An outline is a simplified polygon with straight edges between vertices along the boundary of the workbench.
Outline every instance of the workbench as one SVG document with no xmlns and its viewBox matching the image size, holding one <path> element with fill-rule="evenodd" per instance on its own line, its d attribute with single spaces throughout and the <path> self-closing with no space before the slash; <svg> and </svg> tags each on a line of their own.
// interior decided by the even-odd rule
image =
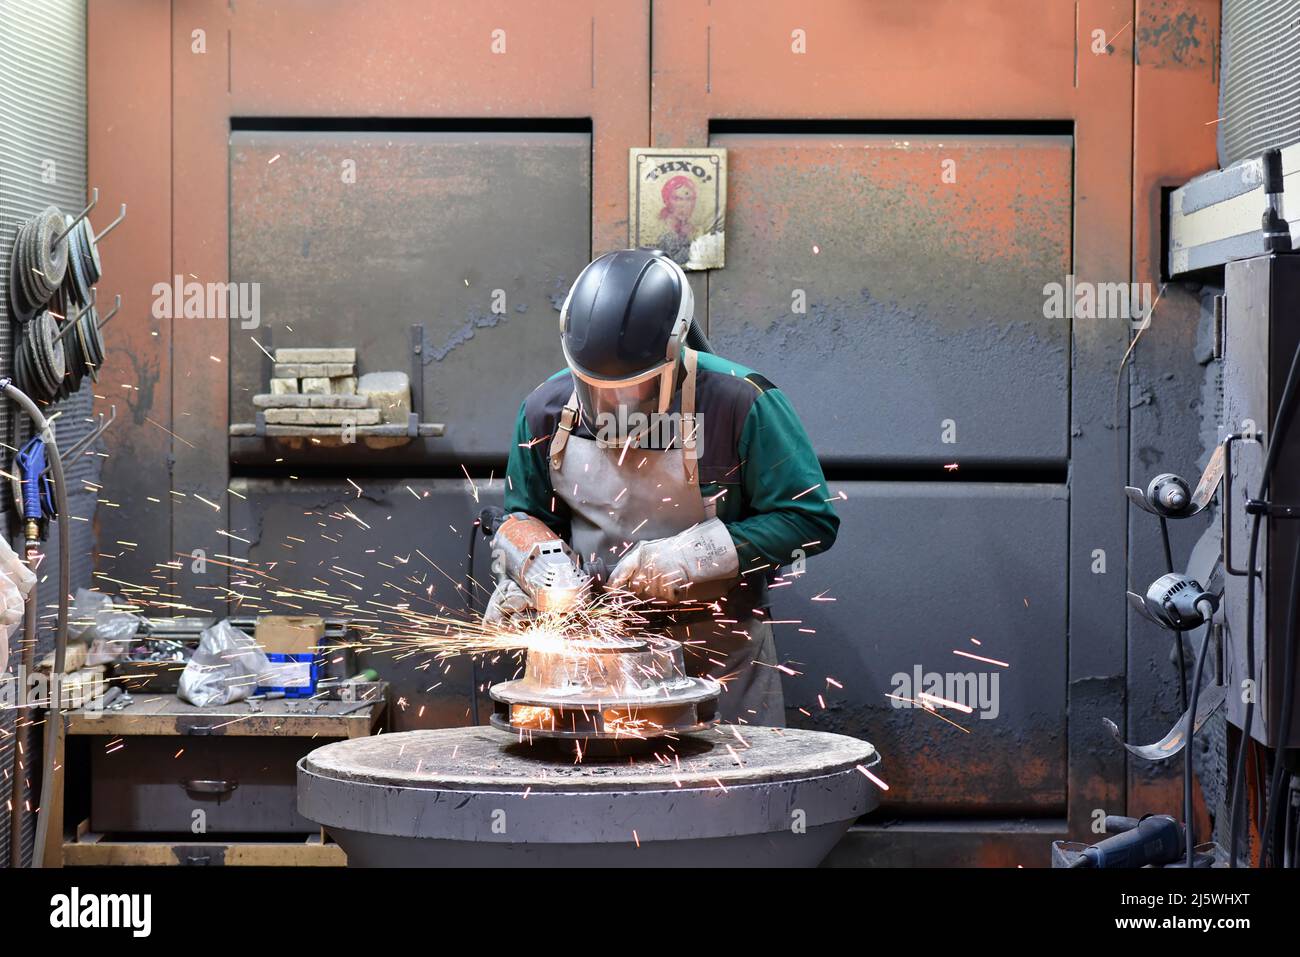
<svg viewBox="0 0 1300 957">
<path fill-rule="evenodd" d="M 581 758 L 541 738 L 534 741 L 489 726 L 403 732 L 322 745 L 299 762 L 298 805 L 306 816 L 322 824 L 347 851 L 350 866 L 634 866 L 814 866 L 821 862 L 855 819 L 878 806 L 879 789 L 869 776 L 882 759 L 870 743 L 841 735 L 797 729 L 719 726 L 650 743 L 624 742 L 635 750 L 621 756 Z"/>
<path fill-rule="evenodd" d="M 340 866 L 347 862 L 342 849 L 296 811 L 295 761 L 324 742 L 370 736 L 378 731 L 385 711 L 384 699 L 360 707 L 348 702 L 319 699 L 279 699 L 199 709 L 170 694 L 140 694 L 116 710 L 74 709 L 61 715 L 57 761 L 62 779 L 52 820 L 61 821 L 46 847 L 46 863 L 70 865 L 169 865 Z"/>
</svg>

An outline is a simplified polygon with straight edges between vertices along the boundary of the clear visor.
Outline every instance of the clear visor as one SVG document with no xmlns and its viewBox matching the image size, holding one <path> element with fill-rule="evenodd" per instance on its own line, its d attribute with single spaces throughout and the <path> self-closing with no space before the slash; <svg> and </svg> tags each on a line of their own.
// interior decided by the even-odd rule
<svg viewBox="0 0 1300 957">
<path fill-rule="evenodd" d="M 651 376 L 630 383 L 626 380 L 617 380 L 599 384 L 578 375 L 574 376 L 575 389 L 585 421 L 598 440 L 618 444 L 647 430 L 652 425 L 651 416 L 667 412 L 672 398 L 675 363 L 666 363 Z"/>
</svg>

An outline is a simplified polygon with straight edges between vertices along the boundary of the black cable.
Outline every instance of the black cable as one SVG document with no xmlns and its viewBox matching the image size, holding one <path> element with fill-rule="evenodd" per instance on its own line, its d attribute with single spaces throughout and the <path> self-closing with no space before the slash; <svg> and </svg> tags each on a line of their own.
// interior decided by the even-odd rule
<svg viewBox="0 0 1300 957">
<path fill-rule="evenodd" d="M 468 618 L 473 619 L 475 612 L 475 606 L 473 596 L 473 573 L 475 550 L 475 543 L 480 531 L 480 523 L 474 520 L 469 530 L 469 539 L 464 584 L 464 600 Z M 470 707 L 473 726 L 479 726 L 478 673 L 476 656 L 469 655 L 471 674 Z"/>
<path fill-rule="evenodd" d="M 1295 817 L 1295 809 L 1288 794 L 1288 802 L 1284 817 L 1283 854 L 1283 868 L 1290 868 L 1294 866 L 1294 843 L 1295 833 L 1294 829 Z"/>
<path fill-rule="evenodd" d="M 1294 868 L 1300 865 L 1300 825 L 1300 801 L 1300 777 L 1293 774 L 1291 793 L 1289 797 L 1287 821 L 1287 850 L 1288 858 L 1285 863 L 1288 868 Z"/>
<path fill-rule="evenodd" d="M 1276 808 L 1282 797 L 1282 788 L 1285 780 L 1283 755 L 1286 741 L 1289 736 L 1293 717 L 1293 696 L 1295 692 L 1295 673 L 1297 653 L 1297 618 L 1300 601 L 1300 534 L 1296 538 L 1293 561 L 1285 643 L 1284 679 L 1277 742 L 1272 779 L 1269 790 L 1267 811 L 1261 835 L 1261 865 L 1270 855 L 1275 866 L 1277 862 L 1277 838 L 1274 834 Z"/>
<path fill-rule="evenodd" d="M 1177 663 L 1179 675 L 1179 693 L 1181 711 L 1188 711 L 1188 698 L 1185 654 L 1183 644 L 1183 631 L 1175 630 L 1175 638 L 1177 646 Z M 1162 514 L 1159 519 L 1167 571 L 1172 574 L 1174 570 L 1167 518 Z"/>
<path fill-rule="evenodd" d="M 1268 444 L 1257 501 L 1266 502 L 1271 480 L 1271 473 L 1282 444 L 1282 439 L 1289 425 L 1297 383 L 1297 370 L 1300 365 L 1300 346 L 1297 346 L 1285 382 L 1273 426 L 1267 437 Z M 1243 808 L 1240 802 L 1245 783 L 1246 756 L 1249 749 L 1255 701 L 1258 691 L 1252 687 L 1252 693 L 1247 701 L 1242 732 L 1242 742 L 1237 758 L 1230 795 L 1230 868 L 1236 868 Z M 1253 519 L 1246 574 L 1248 579 L 1246 630 L 1247 678 L 1253 683 L 1255 677 L 1255 644 L 1254 637 L 1256 580 L 1259 576 L 1256 571 L 1261 513 L 1255 512 Z"/>
<path fill-rule="evenodd" d="M 1194 782 L 1193 761 L 1193 744 L 1196 721 L 1195 710 L 1198 704 L 1203 670 L 1211 635 L 1213 608 L 1205 617 L 1205 633 L 1198 651 L 1195 667 L 1187 719 L 1184 770 L 1184 819 L 1186 851 L 1186 864 L 1189 869 L 1194 868 L 1194 856 L 1195 836 L 1193 816 L 1193 786 Z M 1181 645 L 1181 634 L 1179 640 Z"/>
<path fill-rule="evenodd" d="M 1255 569 L 1258 552 L 1260 516 L 1256 514 L 1253 519 L 1247 566 L 1248 585 L 1246 607 L 1246 673 L 1252 685 L 1246 704 L 1241 740 L 1235 765 L 1229 803 L 1230 851 L 1229 868 L 1235 868 L 1237 864 L 1241 818 L 1240 794 L 1244 790 L 1245 782 L 1246 755 L 1249 748 L 1254 706 L 1258 690 L 1253 685 L 1255 677 L 1254 615 L 1255 611 Z"/>
</svg>

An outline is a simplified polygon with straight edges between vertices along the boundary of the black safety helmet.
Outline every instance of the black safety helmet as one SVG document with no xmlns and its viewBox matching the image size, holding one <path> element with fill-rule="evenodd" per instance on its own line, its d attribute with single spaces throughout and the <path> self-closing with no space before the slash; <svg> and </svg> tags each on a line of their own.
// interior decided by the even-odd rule
<svg viewBox="0 0 1300 957">
<path fill-rule="evenodd" d="M 603 415 L 613 415 L 622 423 L 632 413 L 667 413 L 676 387 L 677 373 L 693 315 L 693 295 L 685 274 L 678 264 L 658 250 L 629 249 L 608 253 L 591 262 L 575 280 L 561 310 L 562 345 L 584 416 L 593 422 Z"/>
</svg>

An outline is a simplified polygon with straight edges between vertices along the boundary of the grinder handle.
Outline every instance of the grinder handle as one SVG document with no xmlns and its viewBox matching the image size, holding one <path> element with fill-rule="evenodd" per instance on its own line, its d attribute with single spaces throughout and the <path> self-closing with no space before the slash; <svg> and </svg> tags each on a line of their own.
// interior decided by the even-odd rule
<svg viewBox="0 0 1300 957">
<path fill-rule="evenodd" d="M 504 508 L 497 506 L 486 506 L 480 512 L 478 518 L 480 529 L 485 538 L 491 539 L 506 517 Z"/>
</svg>

